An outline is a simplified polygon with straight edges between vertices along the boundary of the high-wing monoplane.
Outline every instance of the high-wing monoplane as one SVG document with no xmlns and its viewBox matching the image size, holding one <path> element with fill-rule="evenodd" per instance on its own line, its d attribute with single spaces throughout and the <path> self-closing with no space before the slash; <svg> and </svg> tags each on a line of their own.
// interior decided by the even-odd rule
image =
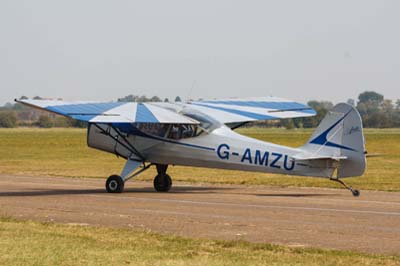
<svg viewBox="0 0 400 266">
<path fill-rule="evenodd" d="M 262 141 L 238 134 L 233 130 L 250 122 L 312 116 L 317 113 L 309 106 L 288 100 L 272 97 L 263 98 L 229 99 L 202 101 L 194 101 L 183 103 L 143 103 L 121 102 L 93 103 L 38 100 L 15 100 L 19 103 L 83 121 L 88 122 L 87 141 L 89 147 L 112 153 L 126 159 L 126 163 L 120 175 L 111 175 L 106 182 L 106 191 L 112 193 L 123 193 L 125 182 L 153 166 L 156 166 L 157 174 L 153 181 L 155 190 L 161 192 L 170 191 L 172 184 L 171 178 L 167 173 L 168 165 L 175 165 L 227 169 L 326 178 L 340 183 L 352 192 L 354 196 L 359 196 L 359 191 L 345 184 L 341 178 L 359 176 L 364 173 L 366 165 L 365 144 L 361 119 L 359 113 L 353 106 L 342 103 L 335 106 L 324 118 L 307 143 L 300 147 L 293 148 Z"/>
</svg>

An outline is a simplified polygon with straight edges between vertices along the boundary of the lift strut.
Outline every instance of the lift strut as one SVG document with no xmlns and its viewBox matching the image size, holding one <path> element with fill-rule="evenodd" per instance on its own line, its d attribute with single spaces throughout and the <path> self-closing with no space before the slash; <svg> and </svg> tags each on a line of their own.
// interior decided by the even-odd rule
<svg viewBox="0 0 400 266">
<path fill-rule="evenodd" d="M 118 129 L 113 126 L 109 124 L 107 130 L 104 129 L 97 124 L 93 124 L 105 135 L 110 137 L 114 140 L 119 144 L 128 150 L 134 155 L 140 158 L 143 163 L 145 161 L 145 157 L 132 145 L 129 141 Z M 115 131 L 117 135 L 112 135 L 111 132 L 110 128 L 114 130 Z M 116 150 L 116 146 L 115 148 L 115 154 L 119 155 L 119 154 Z M 125 142 L 123 142 L 118 138 L 120 138 Z"/>
</svg>

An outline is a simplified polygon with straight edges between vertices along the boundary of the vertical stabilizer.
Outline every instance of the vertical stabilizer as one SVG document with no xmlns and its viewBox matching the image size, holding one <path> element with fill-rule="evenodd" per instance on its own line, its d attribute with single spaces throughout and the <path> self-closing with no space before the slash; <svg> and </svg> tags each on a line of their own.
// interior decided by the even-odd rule
<svg viewBox="0 0 400 266">
<path fill-rule="evenodd" d="M 303 150 L 308 154 L 315 156 L 325 156 L 333 158 L 347 158 L 340 160 L 337 175 L 338 178 L 357 176 L 363 175 L 366 167 L 365 152 L 365 143 L 361 118 L 355 107 L 344 103 L 340 103 L 333 108 L 322 121 L 306 145 L 301 148 Z"/>
</svg>

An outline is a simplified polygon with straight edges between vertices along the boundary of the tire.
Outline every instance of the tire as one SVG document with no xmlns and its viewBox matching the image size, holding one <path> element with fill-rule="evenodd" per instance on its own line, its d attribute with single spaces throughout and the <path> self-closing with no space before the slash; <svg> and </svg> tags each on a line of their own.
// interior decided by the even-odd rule
<svg viewBox="0 0 400 266">
<path fill-rule="evenodd" d="M 352 193 L 354 197 L 359 197 L 360 195 L 360 191 L 358 190 L 353 190 Z"/>
<path fill-rule="evenodd" d="M 106 182 L 106 189 L 108 193 L 122 193 L 124 189 L 124 181 L 120 176 L 116 175 L 113 175 L 109 177 Z"/>
<path fill-rule="evenodd" d="M 172 185 L 172 180 L 170 176 L 166 174 L 158 174 L 154 179 L 153 186 L 154 184 L 154 189 L 158 192 L 167 192 L 171 189 Z"/>
</svg>

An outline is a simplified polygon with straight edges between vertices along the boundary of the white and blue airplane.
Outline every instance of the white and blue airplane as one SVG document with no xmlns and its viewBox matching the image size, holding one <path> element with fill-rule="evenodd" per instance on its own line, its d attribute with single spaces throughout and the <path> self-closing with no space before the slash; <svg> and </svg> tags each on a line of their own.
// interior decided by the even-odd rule
<svg viewBox="0 0 400 266">
<path fill-rule="evenodd" d="M 154 179 L 154 187 L 157 192 L 168 192 L 173 184 L 171 178 L 167 173 L 168 165 L 175 165 L 249 171 L 325 178 L 338 182 L 351 191 L 354 196 L 359 196 L 360 192 L 344 183 L 341 178 L 362 176 L 366 167 L 366 154 L 362 123 L 359 113 L 353 106 L 342 103 L 335 106 L 327 115 L 312 135 L 309 141 L 297 149 L 258 140 L 238 134 L 233 130 L 249 122 L 313 116 L 316 112 L 308 106 L 288 100 L 273 97 L 233 99 L 202 101 L 193 101 L 185 103 L 141 103 L 119 102 L 97 103 L 38 100 L 16 100 L 16 102 L 82 121 L 88 122 L 87 141 L 89 147 L 112 153 L 127 160 L 121 175 L 111 175 L 106 182 L 106 190 L 110 193 L 123 193 L 125 182 L 155 165 L 158 173 Z"/>
</svg>

